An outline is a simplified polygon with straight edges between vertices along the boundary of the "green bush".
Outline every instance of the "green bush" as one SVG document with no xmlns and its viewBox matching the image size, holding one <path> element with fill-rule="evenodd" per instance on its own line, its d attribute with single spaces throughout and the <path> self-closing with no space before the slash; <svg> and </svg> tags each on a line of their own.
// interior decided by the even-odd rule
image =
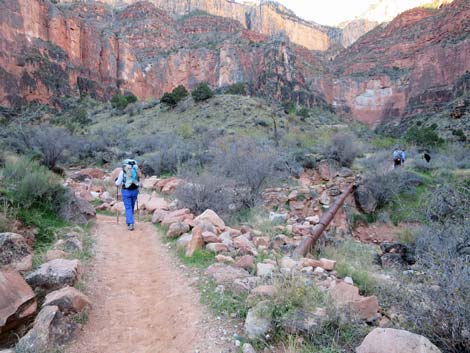
<svg viewBox="0 0 470 353">
<path fill-rule="evenodd" d="M 59 211 L 68 200 L 69 194 L 65 188 L 61 185 L 59 178 L 45 167 L 34 161 L 25 157 L 20 157 L 16 160 L 9 160 L 0 172 L 0 198 L 5 198 L 9 208 L 15 216 L 22 220 L 27 225 L 36 227 L 38 231 L 36 238 L 35 249 L 46 247 L 54 241 L 54 234 L 56 230 L 67 225 L 67 222 L 58 216 Z"/>
<path fill-rule="evenodd" d="M 175 97 L 172 93 L 166 92 L 161 98 L 161 102 L 167 105 L 172 108 L 176 106 L 178 102 L 177 101 Z"/>
<path fill-rule="evenodd" d="M 211 98 L 214 94 L 212 90 L 210 88 L 207 83 L 200 83 L 192 92 L 192 96 L 196 102 L 198 102 L 206 100 Z"/>
<path fill-rule="evenodd" d="M 173 89 L 172 93 L 177 100 L 178 102 L 187 97 L 189 93 L 186 88 L 182 85 L 180 85 Z"/>
<path fill-rule="evenodd" d="M 296 107 L 294 103 L 290 101 L 283 101 L 282 104 L 283 109 L 286 114 L 290 114 L 295 113 L 296 109 Z"/>
<path fill-rule="evenodd" d="M 226 94 L 239 95 L 246 95 L 246 91 L 245 86 L 243 83 L 236 83 L 228 87 L 227 91 L 226 89 Z"/>
<path fill-rule="evenodd" d="M 55 212 L 60 210 L 63 204 L 67 201 L 66 190 L 61 184 L 59 179 L 45 167 L 41 165 L 37 162 L 25 157 L 19 157 L 18 160 L 7 163 L 1 173 L 0 187 L 0 191 L 13 207 L 24 210 L 37 209 L 49 210 Z"/>
<path fill-rule="evenodd" d="M 120 110 L 124 110 L 127 106 L 129 104 L 134 103 L 137 101 L 137 97 L 135 95 L 131 94 L 121 95 L 122 94 L 117 94 L 112 97 L 111 102 L 113 108 Z"/>
<path fill-rule="evenodd" d="M 305 107 L 300 108 L 302 109 L 297 110 L 297 113 L 296 114 L 301 117 L 305 119 L 309 117 L 309 109 Z"/>
<path fill-rule="evenodd" d="M 180 85 L 179 84 L 171 93 L 169 92 L 165 93 L 161 98 L 161 102 L 173 108 L 182 100 L 187 97 L 189 93 L 188 92 L 184 86 Z"/>
<path fill-rule="evenodd" d="M 432 127 L 425 128 L 411 127 L 407 132 L 404 137 L 406 142 L 420 146 L 425 147 L 433 147 L 441 145 L 444 141 L 433 129 Z"/>
</svg>

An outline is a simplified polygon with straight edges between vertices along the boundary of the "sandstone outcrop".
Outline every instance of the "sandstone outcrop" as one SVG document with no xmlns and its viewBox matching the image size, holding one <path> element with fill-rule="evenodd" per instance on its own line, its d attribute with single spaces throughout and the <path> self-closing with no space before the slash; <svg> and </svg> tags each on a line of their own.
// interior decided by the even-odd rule
<svg viewBox="0 0 470 353">
<path fill-rule="evenodd" d="M 10 271 L 0 271 L 0 337 L 4 333 L 26 321 L 28 319 L 36 312 L 37 306 L 36 299 L 33 291 L 18 272 Z"/>
</svg>

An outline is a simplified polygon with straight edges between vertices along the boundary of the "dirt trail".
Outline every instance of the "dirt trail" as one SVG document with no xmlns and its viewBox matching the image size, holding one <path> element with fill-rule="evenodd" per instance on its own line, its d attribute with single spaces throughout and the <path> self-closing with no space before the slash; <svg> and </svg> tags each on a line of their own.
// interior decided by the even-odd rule
<svg viewBox="0 0 470 353">
<path fill-rule="evenodd" d="M 173 262 L 172 256 L 160 242 L 152 225 L 145 223 L 137 224 L 134 232 L 128 232 L 123 224 L 117 225 L 114 218 L 99 216 L 96 229 L 96 259 L 88 281 L 89 295 L 94 305 L 87 323 L 77 339 L 68 349 L 67 353 L 191 353 L 198 352 L 211 353 L 228 352 L 232 350 L 216 344 L 228 345 L 217 341 L 217 329 L 208 321 L 212 320 L 205 307 L 200 304 L 198 292 L 188 284 L 189 280 Z"/>
</svg>

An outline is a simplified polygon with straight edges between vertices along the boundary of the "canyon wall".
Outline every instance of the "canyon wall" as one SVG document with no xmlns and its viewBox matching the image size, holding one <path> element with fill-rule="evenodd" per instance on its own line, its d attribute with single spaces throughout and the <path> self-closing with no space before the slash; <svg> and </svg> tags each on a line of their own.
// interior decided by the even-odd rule
<svg viewBox="0 0 470 353">
<path fill-rule="evenodd" d="M 468 0 L 457 0 L 439 10 L 419 8 L 405 12 L 386 25 L 378 26 L 331 60 L 326 54 L 297 45 L 287 35 L 273 36 L 248 29 L 246 25 L 234 19 L 197 12 L 178 18 L 148 2 L 139 2 L 116 10 L 103 3 L 75 3 L 55 5 L 46 0 L 7 0 L 0 17 L 0 105 L 15 107 L 34 100 L 60 107 L 63 96 L 89 95 L 98 99 L 108 99 L 117 92 L 131 91 L 140 99 L 157 98 L 181 83 L 190 89 L 204 80 L 215 88 L 245 81 L 253 94 L 263 95 L 280 101 L 291 100 L 303 105 L 329 108 L 373 126 L 383 122 L 438 111 L 452 98 L 452 87 L 470 68 L 470 4 Z M 172 5 L 179 3 L 167 1 Z"/>
</svg>

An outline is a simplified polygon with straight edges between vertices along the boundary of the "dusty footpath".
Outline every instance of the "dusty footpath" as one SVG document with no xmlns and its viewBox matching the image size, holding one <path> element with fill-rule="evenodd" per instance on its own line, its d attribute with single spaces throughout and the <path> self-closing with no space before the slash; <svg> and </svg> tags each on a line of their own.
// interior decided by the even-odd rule
<svg viewBox="0 0 470 353">
<path fill-rule="evenodd" d="M 68 353 L 205 353 L 223 353 L 236 351 L 232 340 L 220 340 L 220 326 L 217 321 L 200 302 L 197 290 L 190 285 L 191 281 L 175 263 L 172 255 L 156 235 L 156 229 L 149 223 L 137 223 L 135 232 L 128 232 L 124 224 L 116 225 L 116 220 L 110 217 L 98 216 L 96 228 L 96 258 L 92 266 L 88 271 L 87 282 L 88 293 L 93 304 L 88 321 L 77 338 L 67 349 Z"/>
</svg>

